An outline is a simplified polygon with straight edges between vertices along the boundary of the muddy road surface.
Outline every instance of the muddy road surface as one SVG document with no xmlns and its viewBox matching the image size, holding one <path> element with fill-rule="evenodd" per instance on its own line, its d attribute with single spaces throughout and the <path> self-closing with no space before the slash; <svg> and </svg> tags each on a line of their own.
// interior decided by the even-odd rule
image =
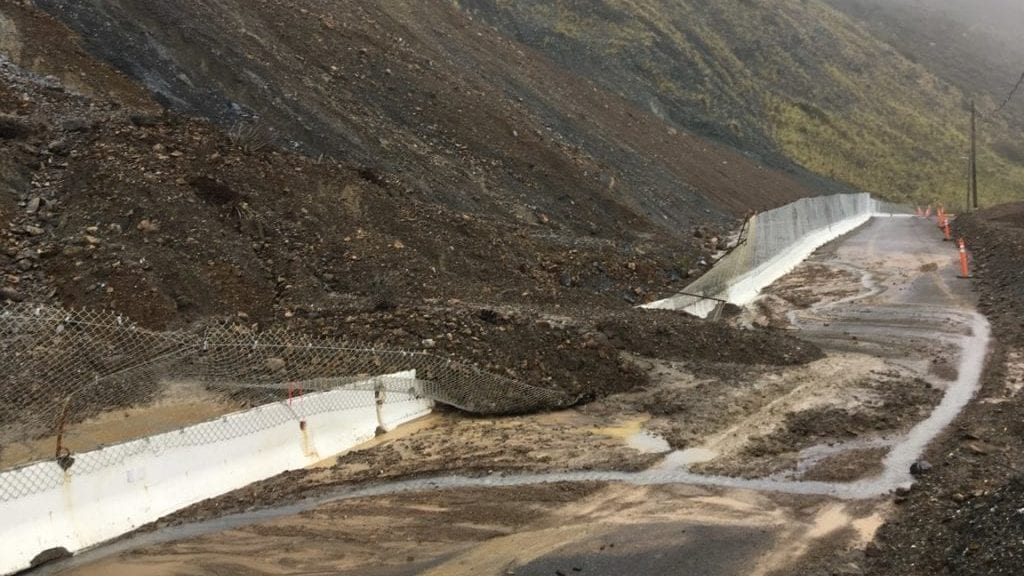
<svg viewBox="0 0 1024 576">
<path fill-rule="evenodd" d="M 473 419 L 445 411 L 309 470 L 294 472 L 200 504 L 126 538 L 40 571 L 47 574 L 485 574 L 862 574 L 870 560 L 865 554 L 879 527 L 894 514 L 915 479 L 909 471 L 929 445 L 970 402 L 978 387 L 988 344 L 988 323 L 976 311 L 970 282 L 956 278 L 956 253 L 928 220 L 881 217 L 820 250 L 734 320 L 738 324 L 783 326 L 824 348 L 826 356 L 809 364 L 789 367 L 634 358 L 652 377 L 650 385 L 560 413 L 495 419 Z"/>
</svg>

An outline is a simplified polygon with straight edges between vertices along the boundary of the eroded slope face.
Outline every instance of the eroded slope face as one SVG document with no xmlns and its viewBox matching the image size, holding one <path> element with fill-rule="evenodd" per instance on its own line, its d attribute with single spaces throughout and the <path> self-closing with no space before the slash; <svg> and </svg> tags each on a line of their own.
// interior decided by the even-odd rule
<svg viewBox="0 0 1024 576">
<path fill-rule="evenodd" d="M 327 2 L 316 12 L 271 4 L 67 3 L 52 7 L 84 30 L 87 44 L 144 81 L 140 84 L 84 49 L 77 34 L 27 2 L 0 4 L 4 60 L 0 75 L 0 111 L 16 129 L 2 137 L 4 188 L 0 217 L 8 229 L 4 241 L 5 298 L 114 309 L 156 328 L 206 315 L 245 313 L 255 320 L 303 318 L 313 311 L 454 298 L 482 303 L 533 302 L 631 304 L 672 291 L 717 245 L 719 235 L 706 229 L 695 239 L 692 225 L 727 221 L 751 207 L 768 206 L 811 192 L 782 173 L 764 168 L 733 152 L 670 127 L 441 5 L 436 11 L 412 4 L 406 11 Z M 220 121 L 220 125 L 167 112 L 153 99 Z"/>
<path fill-rule="evenodd" d="M 647 111 L 479 23 L 447 2 L 315 2 L 301 3 L 190 0 L 94 2 L 43 0 L 35 3 L 81 32 L 89 49 L 141 81 L 165 103 L 187 113 L 209 117 L 224 124 L 256 123 L 279 132 L 280 141 L 315 156 L 322 154 L 366 167 L 407 193 L 440 201 L 461 210 L 495 212 L 530 223 L 542 219 L 537 212 L 574 230 L 600 236 L 641 234 L 653 227 L 688 228 L 696 217 L 707 219 L 783 203 L 810 192 L 801 185 L 730 150 L 696 139 Z"/>
</svg>

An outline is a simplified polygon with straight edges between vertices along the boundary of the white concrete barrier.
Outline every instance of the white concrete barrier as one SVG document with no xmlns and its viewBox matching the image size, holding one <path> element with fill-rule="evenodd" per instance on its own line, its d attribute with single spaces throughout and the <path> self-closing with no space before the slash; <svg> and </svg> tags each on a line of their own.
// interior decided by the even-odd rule
<svg viewBox="0 0 1024 576">
<path fill-rule="evenodd" d="M 819 229 L 805 236 L 798 242 L 756 268 L 737 278 L 727 291 L 722 299 L 739 306 L 747 305 L 757 299 L 761 290 L 786 275 L 823 245 L 860 227 L 873 217 L 871 213 L 850 218 L 827 227 Z"/>
<path fill-rule="evenodd" d="M 61 546 L 72 553 L 102 543 L 204 499 L 214 497 L 290 470 L 306 467 L 372 439 L 379 428 L 387 430 L 428 413 L 433 403 L 420 397 L 414 372 L 404 372 L 359 384 L 357 389 L 342 389 L 305 395 L 292 401 L 265 405 L 178 430 L 74 455 L 75 463 L 66 472 L 55 462 L 43 462 L 5 472 L 0 486 L 34 486 L 42 479 L 60 476 L 54 487 L 24 495 L 0 493 L 0 573 L 6 574 L 25 569 L 39 552 Z M 385 379 L 393 379 L 389 386 L 373 386 Z M 395 379 L 409 386 L 394 385 Z"/>
<path fill-rule="evenodd" d="M 836 198 L 836 205 L 845 202 L 845 218 L 830 220 L 828 210 L 819 210 L 816 219 L 809 217 L 807 209 L 794 208 L 800 202 L 766 213 L 769 217 L 775 216 L 770 230 L 777 233 L 780 229 L 798 235 L 794 240 L 779 243 L 777 252 L 767 257 L 755 257 L 758 247 L 772 246 L 771 238 L 754 238 L 741 250 L 726 256 L 708 273 L 708 277 L 699 279 L 681 294 L 643 305 L 642 308 L 681 310 L 703 318 L 711 314 L 721 301 L 743 306 L 755 301 L 763 289 L 788 273 L 820 247 L 829 242 L 860 227 L 874 217 L 894 215 L 878 212 L 878 203 L 864 194 L 860 200 L 850 196 L 819 197 L 809 200 L 822 204 Z M 817 228 L 809 229 L 808 222 L 821 222 Z M 758 214 L 751 222 L 766 218 Z M 759 231 L 756 224 L 751 224 L 755 234 Z M 840 208 L 834 213 L 844 213 Z M 756 260 L 761 260 L 757 265 L 752 264 Z M 716 288 L 708 290 L 709 285 Z M 714 280 L 708 281 L 714 275 Z"/>
</svg>

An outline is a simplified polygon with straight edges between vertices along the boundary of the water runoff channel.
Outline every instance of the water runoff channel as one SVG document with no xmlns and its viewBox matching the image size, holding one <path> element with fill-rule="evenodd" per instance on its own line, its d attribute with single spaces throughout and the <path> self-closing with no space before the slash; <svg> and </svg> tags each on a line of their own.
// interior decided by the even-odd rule
<svg viewBox="0 0 1024 576">
<path fill-rule="evenodd" d="M 956 278 L 953 249 L 936 240 L 935 225 L 924 219 L 876 217 L 852 232 L 820 249 L 813 260 L 860 276 L 861 291 L 851 296 L 788 313 L 790 322 L 802 338 L 821 343 L 826 349 L 852 342 L 894 355 L 929 344 L 949 350 L 959 359 L 956 380 L 946 384 L 943 398 L 928 416 L 899 437 L 817 447 L 804 451 L 803 456 L 811 461 L 845 450 L 854 450 L 872 443 L 889 447 L 881 474 L 852 482 L 801 481 L 784 477 L 744 478 L 699 474 L 689 469 L 690 464 L 701 459 L 702 449 L 668 453 L 659 463 L 641 472 L 589 471 L 547 473 L 508 473 L 480 476 L 443 475 L 337 489 L 301 501 L 128 536 L 81 553 L 72 558 L 36 569 L 35 574 L 53 574 L 140 548 L 202 536 L 301 513 L 337 501 L 424 491 L 511 487 L 556 483 L 604 482 L 641 486 L 679 484 L 788 494 L 826 496 L 847 501 L 875 499 L 912 483 L 911 465 L 920 458 L 929 443 L 953 421 L 978 391 L 990 335 L 988 321 L 975 310 L 975 301 L 968 281 Z"/>
</svg>

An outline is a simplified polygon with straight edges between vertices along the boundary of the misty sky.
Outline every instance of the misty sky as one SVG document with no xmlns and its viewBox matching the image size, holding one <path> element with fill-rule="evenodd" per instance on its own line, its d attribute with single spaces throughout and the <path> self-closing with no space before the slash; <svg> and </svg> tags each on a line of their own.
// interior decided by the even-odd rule
<svg viewBox="0 0 1024 576">
<path fill-rule="evenodd" d="M 990 35 L 1001 43 L 1024 49 L 1024 0 L 874 0 L 875 3 L 887 3 L 909 7 L 925 11 L 937 12 L 951 17 L 972 27 L 973 31 L 982 34 Z"/>
</svg>

